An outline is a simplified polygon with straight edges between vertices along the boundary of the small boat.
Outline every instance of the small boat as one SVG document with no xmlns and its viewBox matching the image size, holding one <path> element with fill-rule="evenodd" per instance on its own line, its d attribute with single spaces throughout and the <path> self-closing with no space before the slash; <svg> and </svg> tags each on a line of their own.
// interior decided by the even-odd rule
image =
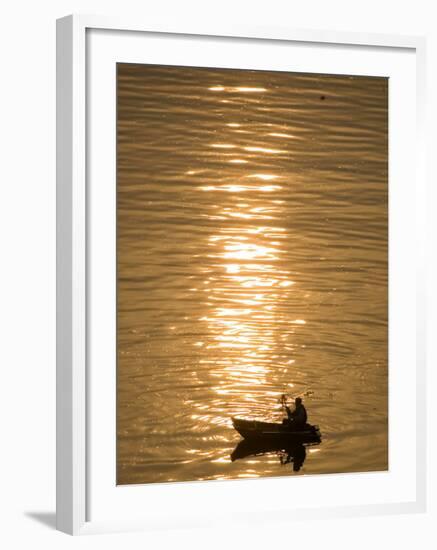
<svg viewBox="0 0 437 550">
<path fill-rule="evenodd" d="M 283 439 L 292 440 L 301 443 L 321 443 L 321 434 L 318 426 L 306 424 L 299 429 L 294 428 L 286 423 L 273 423 L 251 420 L 232 418 L 232 422 L 235 430 L 239 432 L 242 437 L 246 439 Z"/>
</svg>

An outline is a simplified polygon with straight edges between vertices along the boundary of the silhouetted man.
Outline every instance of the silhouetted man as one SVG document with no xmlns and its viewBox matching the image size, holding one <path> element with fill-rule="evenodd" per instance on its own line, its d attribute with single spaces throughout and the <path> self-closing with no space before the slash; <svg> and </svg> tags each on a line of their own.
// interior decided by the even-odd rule
<svg viewBox="0 0 437 550">
<path fill-rule="evenodd" d="M 285 406 L 288 418 L 288 423 L 292 428 L 300 429 L 304 427 L 307 422 L 307 413 L 305 408 L 300 397 L 295 398 L 295 407 L 292 412 L 289 407 Z"/>
</svg>

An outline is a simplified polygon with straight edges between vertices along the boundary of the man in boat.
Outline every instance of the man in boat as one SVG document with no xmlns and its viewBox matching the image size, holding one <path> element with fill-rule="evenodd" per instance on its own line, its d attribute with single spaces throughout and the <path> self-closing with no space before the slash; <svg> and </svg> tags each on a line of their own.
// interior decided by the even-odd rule
<svg viewBox="0 0 437 550">
<path fill-rule="evenodd" d="M 288 418 L 284 420 L 284 423 L 291 427 L 296 429 L 300 429 L 304 428 L 307 422 L 307 413 L 305 408 L 300 397 L 295 398 L 295 407 L 293 411 L 284 403 Z"/>
</svg>

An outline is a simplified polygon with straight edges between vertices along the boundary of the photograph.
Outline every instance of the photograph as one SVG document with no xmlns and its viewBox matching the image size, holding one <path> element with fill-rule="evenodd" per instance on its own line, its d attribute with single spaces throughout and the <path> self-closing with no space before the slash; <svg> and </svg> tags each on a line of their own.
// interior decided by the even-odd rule
<svg viewBox="0 0 437 550">
<path fill-rule="evenodd" d="M 123 485 L 385 471 L 389 470 L 388 271 L 388 77 L 124 63 L 116 63 L 116 362 L 116 484 Z"/>
</svg>

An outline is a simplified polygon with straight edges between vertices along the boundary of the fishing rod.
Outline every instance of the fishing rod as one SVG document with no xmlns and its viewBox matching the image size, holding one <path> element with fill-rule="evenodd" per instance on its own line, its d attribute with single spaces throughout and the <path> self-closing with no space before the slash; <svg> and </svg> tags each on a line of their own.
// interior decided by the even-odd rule
<svg viewBox="0 0 437 550">
<path fill-rule="evenodd" d="M 283 393 L 280 398 L 279 403 L 280 401 L 282 411 L 285 412 L 286 412 L 287 401 L 287 397 L 289 397 L 290 399 L 294 399 L 293 396 L 289 395 L 287 396 L 287 394 Z"/>
<path fill-rule="evenodd" d="M 283 393 L 280 398 L 279 401 L 282 406 L 285 407 L 288 397 L 290 400 L 294 400 L 297 399 L 295 398 L 300 396 L 303 394 L 299 394 L 298 396 L 293 396 L 290 394 Z"/>
</svg>

